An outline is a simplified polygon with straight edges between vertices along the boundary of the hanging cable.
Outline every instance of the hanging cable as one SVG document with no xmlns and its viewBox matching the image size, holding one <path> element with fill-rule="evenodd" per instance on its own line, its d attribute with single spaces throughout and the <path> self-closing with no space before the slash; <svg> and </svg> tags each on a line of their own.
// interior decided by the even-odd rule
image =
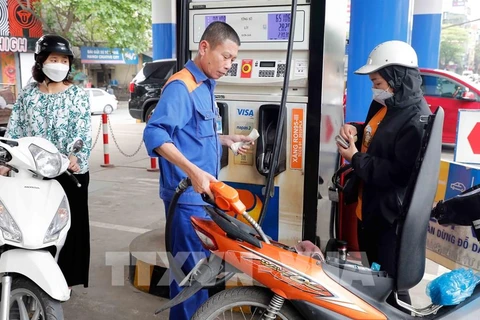
<svg viewBox="0 0 480 320">
<path fill-rule="evenodd" d="M 275 171 L 277 170 L 284 132 L 284 124 L 286 116 L 286 102 L 289 85 L 290 76 L 291 62 L 294 40 L 297 5 L 297 0 L 292 0 L 290 19 L 289 37 L 288 41 L 286 63 L 284 80 L 280 106 L 277 122 L 277 128 L 273 148 L 273 156 L 269 162 L 269 170 L 265 190 L 264 203 L 259 218 L 259 225 L 262 225 L 262 223 L 267 211 L 270 198 L 273 196 Z"/>
</svg>

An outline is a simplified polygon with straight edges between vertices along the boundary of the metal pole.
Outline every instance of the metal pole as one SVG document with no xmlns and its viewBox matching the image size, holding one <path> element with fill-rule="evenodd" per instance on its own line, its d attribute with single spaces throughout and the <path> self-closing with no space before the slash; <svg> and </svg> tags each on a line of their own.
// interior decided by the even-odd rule
<svg viewBox="0 0 480 320">
<path fill-rule="evenodd" d="M 101 165 L 101 167 L 113 167 L 113 166 L 110 162 L 109 148 L 108 127 L 108 115 L 104 113 L 102 115 L 103 136 L 104 156 L 104 164 Z"/>
<path fill-rule="evenodd" d="M 158 172 L 159 170 L 159 168 L 157 166 L 157 158 L 151 157 L 150 160 L 150 168 L 146 170 L 150 172 Z"/>
<path fill-rule="evenodd" d="M 189 2 L 188 0 L 178 0 L 176 3 L 177 7 L 176 8 L 176 46 L 176 56 L 177 70 L 181 70 L 189 59 L 189 49 L 188 45 L 189 43 L 188 38 L 189 18 L 188 14 Z"/>
</svg>

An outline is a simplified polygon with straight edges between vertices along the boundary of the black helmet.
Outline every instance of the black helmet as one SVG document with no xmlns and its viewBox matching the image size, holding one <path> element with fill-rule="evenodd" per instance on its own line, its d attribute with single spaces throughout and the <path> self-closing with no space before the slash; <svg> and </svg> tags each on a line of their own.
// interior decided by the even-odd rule
<svg viewBox="0 0 480 320">
<path fill-rule="evenodd" d="M 50 53 L 55 52 L 70 56 L 73 58 L 74 55 L 71 46 L 70 42 L 66 39 L 60 36 L 56 35 L 49 34 L 41 37 L 36 43 L 35 50 L 34 59 L 37 60 L 37 56 L 42 53 Z"/>
</svg>

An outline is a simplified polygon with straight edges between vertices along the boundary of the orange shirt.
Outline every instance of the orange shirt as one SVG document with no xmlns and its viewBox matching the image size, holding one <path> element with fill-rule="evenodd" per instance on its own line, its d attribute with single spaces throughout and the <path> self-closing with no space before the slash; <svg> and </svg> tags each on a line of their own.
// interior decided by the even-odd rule
<svg viewBox="0 0 480 320">
<path fill-rule="evenodd" d="M 385 106 L 377 112 L 371 119 L 365 127 L 363 137 L 361 148 L 361 153 L 366 153 L 371 142 L 376 132 L 379 125 L 385 116 L 387 109 Z M 358 219 L 362 220 L 362 200 L 363 182 L 361 182 L 359 186 L 358 199 L 356 210 L 356 214 Z"/>
</svg>

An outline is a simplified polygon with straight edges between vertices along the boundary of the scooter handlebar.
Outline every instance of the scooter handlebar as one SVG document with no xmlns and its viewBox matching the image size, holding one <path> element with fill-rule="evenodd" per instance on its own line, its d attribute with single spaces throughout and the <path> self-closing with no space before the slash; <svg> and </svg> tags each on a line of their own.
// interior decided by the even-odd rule
<svg viewBox="0 0 480 320">
<path fill-rule="evenodd" d="M 82 186 L 74 175 L 68 170 L 64 172 L 68 175 L 66 176 L 69 176 L 79 189 Z"/>
</svg>

